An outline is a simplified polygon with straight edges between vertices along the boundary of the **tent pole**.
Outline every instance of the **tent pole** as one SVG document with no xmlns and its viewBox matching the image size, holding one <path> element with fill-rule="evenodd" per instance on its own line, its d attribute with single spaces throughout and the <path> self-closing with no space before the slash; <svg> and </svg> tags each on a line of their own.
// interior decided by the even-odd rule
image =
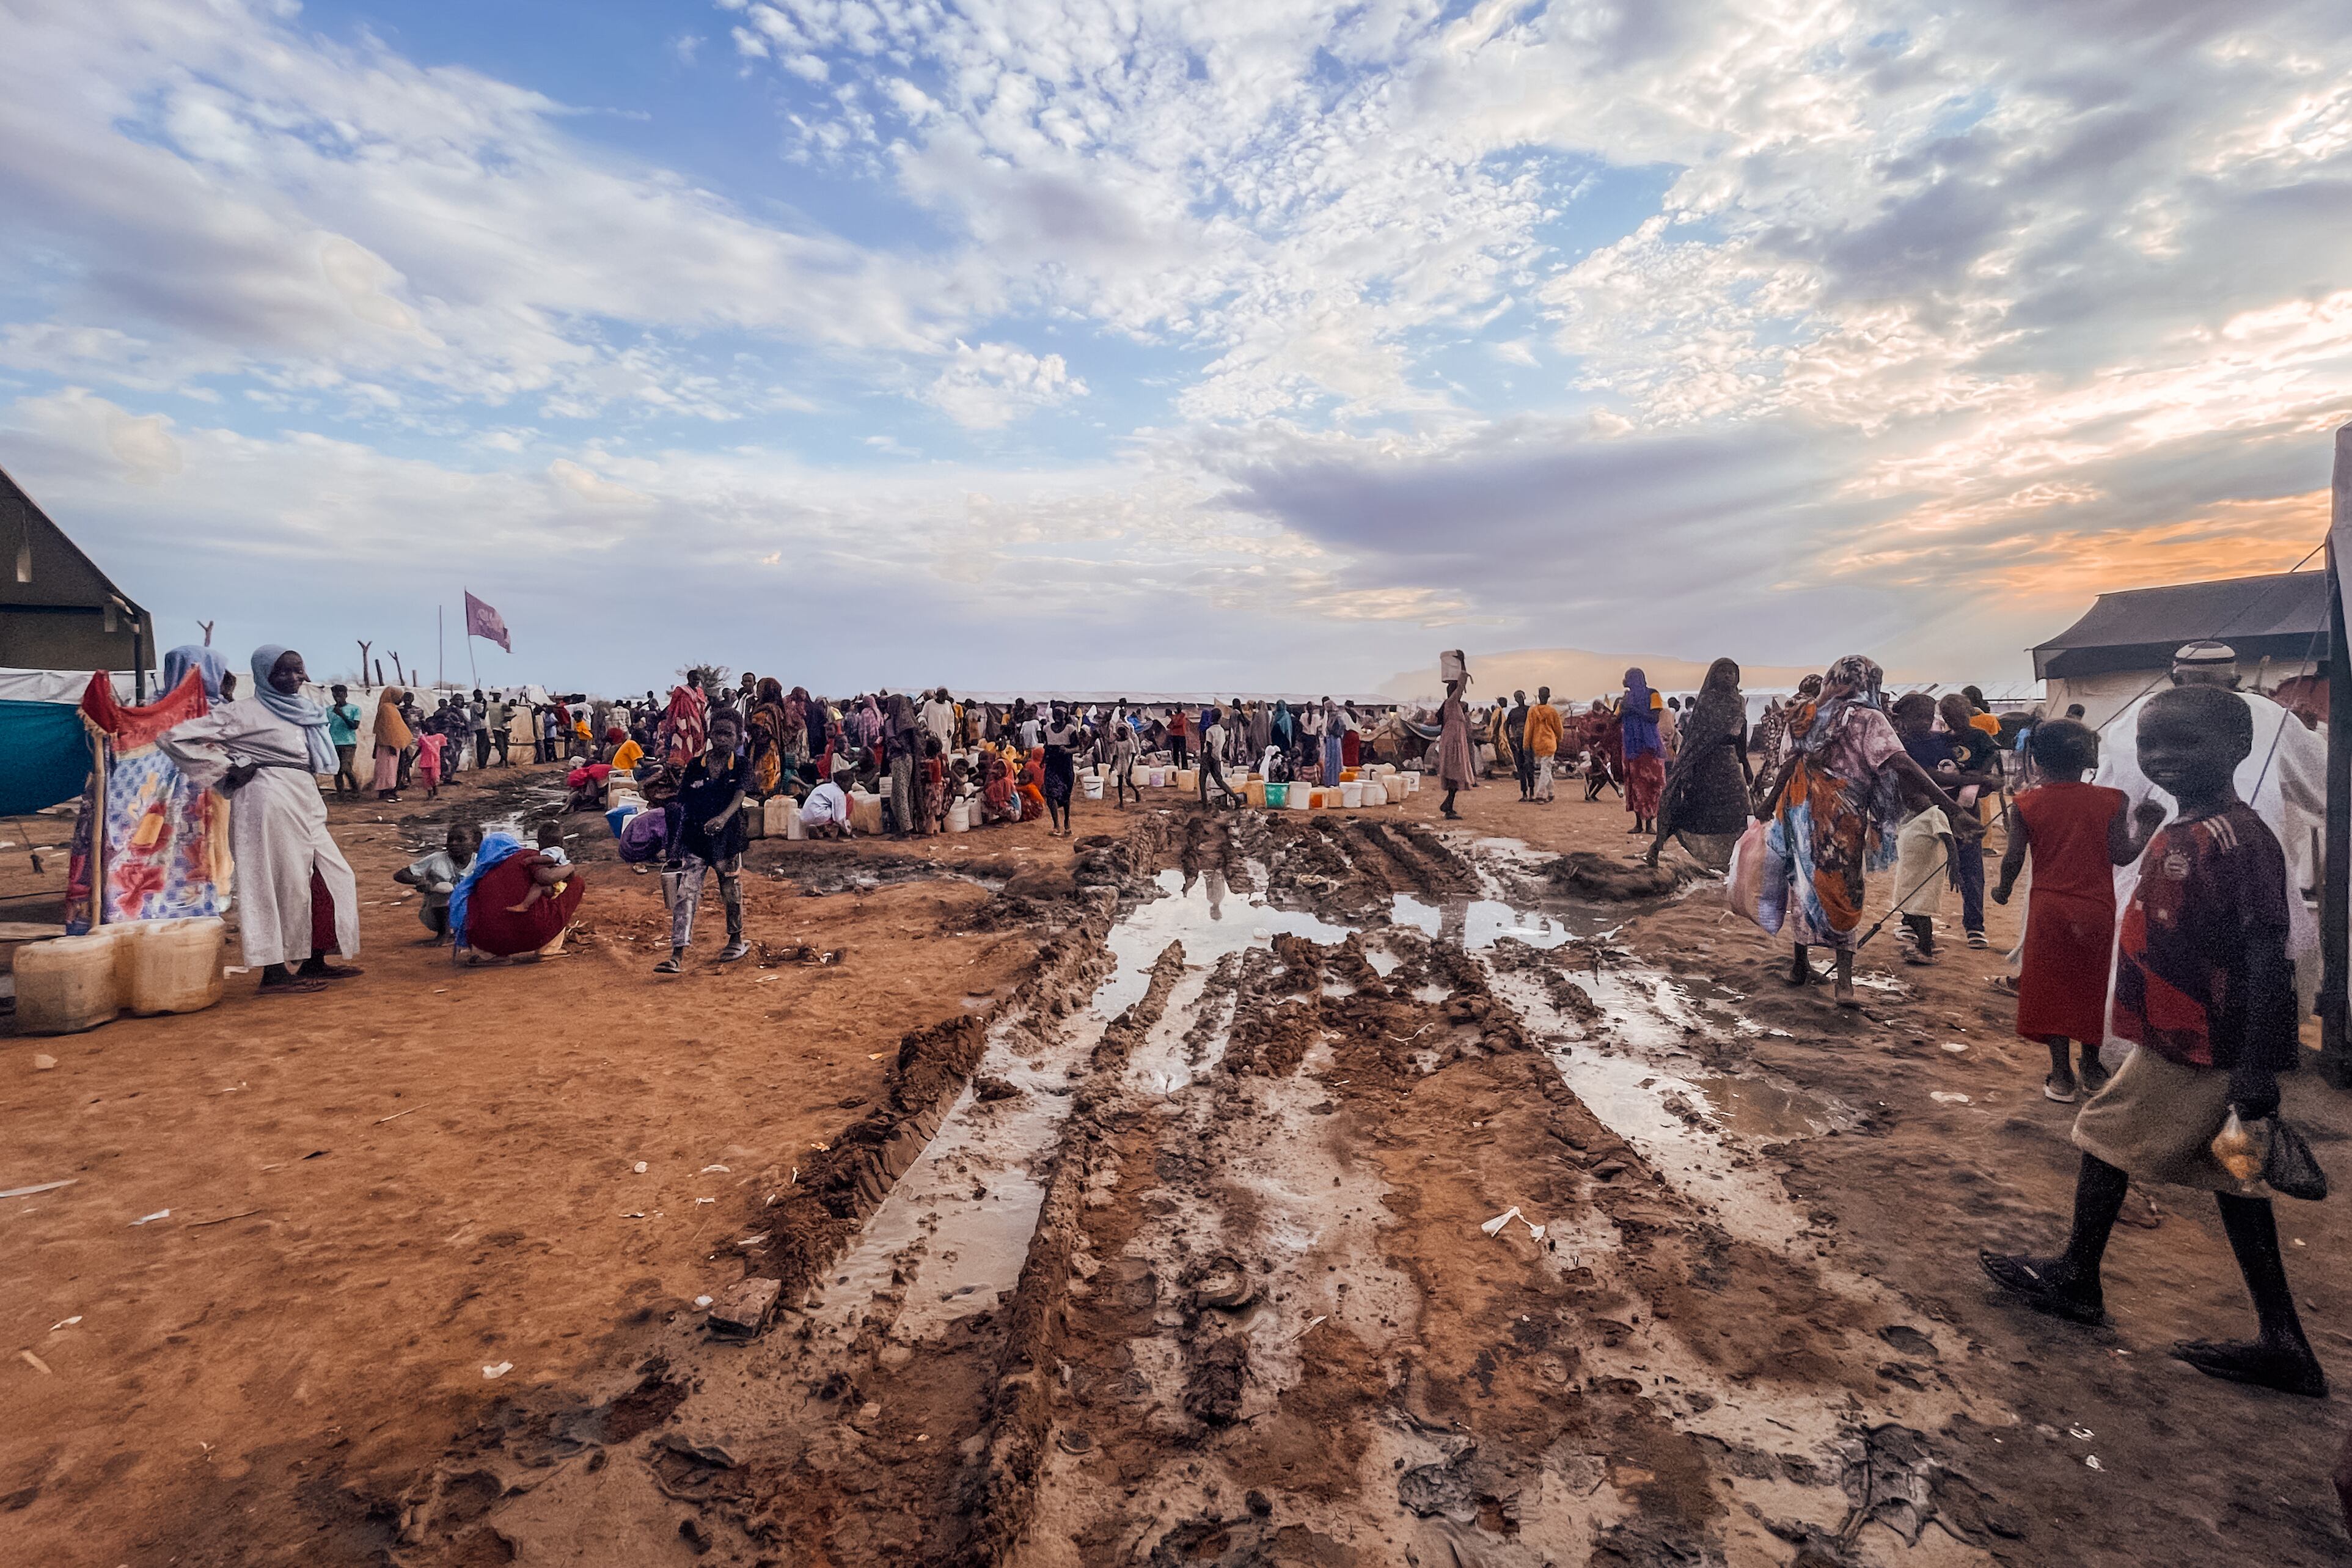
<svg viewBox="0 0 2352 1568">
<path fill-rule="evenodd" d="M 2322 982 L 2317 1008 L 2322 1026 L 2321 1070 L 2326 1080 L 2340 1089 L 2352 1089 L 2352 647 L 2347 645 L 2342 562 L 2336 546 L 2352 529 L 2352 425 L 2337 431 L 2333 481 L 2333 513 L 2326 563 L 2329 616 L 2326 830 L 2321 908 Z"/>
</svg>

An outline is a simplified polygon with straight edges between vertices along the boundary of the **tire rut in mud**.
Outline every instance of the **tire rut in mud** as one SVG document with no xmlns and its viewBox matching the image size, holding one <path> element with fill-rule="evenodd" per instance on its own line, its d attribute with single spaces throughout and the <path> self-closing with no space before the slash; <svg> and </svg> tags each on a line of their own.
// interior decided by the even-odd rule
<svg viewBox="0 0 2352 1568">
<path fill-rule="evenodd" d="M 1929 1432 L 1961 1403 L 1938 1368 L 1889 1363 L 1885 1302 L 1818 1268 L 1807 1245 L 1780 1249 L 1729 1230 L 1563 1080 L 1564 1039 L 1605 1043 L 1625 998 L 1604 986 L 1604 951 L 1582 942 L 1542 952 L 1504 938 L 1479 954 L 1387 920 L 1394 894 L 1459 901 L 1495 883 L 1446 837 L 1383 822 L 1200 814 L 1146 816 L 1122 841 L 1090 841 L 1091 912 L 1064 937 L 1057 989 L 939 1052 L 968 1071 L 1018 1047 L 1029 1086 L 963 1118 L 1030 1115 L 1041 1095 L 1062 1100 L 1016 1273 L 992 1296 L 934 1288 L 979 1234 L 969 1205 L 908 1230 L 877 1263 L 878 1214 L 821 1234 L 852 1253 L 760 1345 L 722 1351 L 684 1342 L 627 1391 L 642 1403 L 692 1386 L 639 1442 L 612 1450 L 610 1495 L 583 1485 L 595 1453 L 550 1487 L 499 1468 L 474 1539 L 558 1549 L 575 1519 L 726 1563 L 995 1564 L 1585 1562 L 1634 1564 L 1803 1560 L 1843 1568 L 1864 1526 L 1912 1542 L 1930 1518 L 1973 1548 L 1999 1543 L 1999 1507 L 1937 1462 Z M 1150 866 L 1225 882 L 1358 929 L 1326 944 L 1286 932 L 1189 966 L 1181 944 L 1154 955 L 1141 998 L 1108 1023 L 1085 1016 L 1112 889 L 1148 899 Z M 1011 1163 L 950 1127 L 922 1155 L 934 1185 L 1004 1184 Z M 998 899 L 1006 926 L 1070 915 L 1009 888 Z"/>
</svg>

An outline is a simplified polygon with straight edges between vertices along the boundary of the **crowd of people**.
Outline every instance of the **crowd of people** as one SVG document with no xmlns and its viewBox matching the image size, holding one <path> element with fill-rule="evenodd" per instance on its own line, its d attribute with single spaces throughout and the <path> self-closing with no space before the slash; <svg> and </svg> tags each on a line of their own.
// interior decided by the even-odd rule
<svg viewBox="0 0 2352 1568">
<path fill-rule="evenodd" d="M 197 787 L 231 797 L 242 944 L 267 995 L 309 992 L 360 973 L 354 877 L 329 831 L 320 779 L 356 797 L 360 736 L 373 743 L 374 791 L 388 801 L 415 780 L 431 797 L 447 768 L 510 760 L 517 728 L 541 761 L 567 760 L 574 805 L 597 803 L 617 772 L 644 806 L 620 826 L 623 859 L 659 860 L 672 936 L 660 973 L 681 970 L 705 889 L 715 880 L 725 915 L 721 963 L 744 956 L 741 870 L 753 804 L 786 796 L 808 837 L 852 837 L 854 795 L 877 802 L 884 828 L 903 837 L 943 831 L 952 806 L 974 822 L 1041 820 L 1065 837 L 1081 765 L 1119 808 L 1146 758 L 1197 770 L 1203 802 L 1230 804 L 1235 773 L 1331 784 L 1378 754 L 1437 772 L 1446 817 L 1491 769 L 1508 772 L 1527 804 L 1549 804 L 1560 771 L 1583 773 L 1588 801 L 1615 789 L 1651 864 L 1670 840 L 1727 878 L 1731 903 L 1789 945 L 1788 984 L 1827 986 L 1836 1006 L 1853 1007 L 1856 952 L 1891 921 L 1910 963 L 1936 963 L 1943 896 L 1956 892 L 1968 945 L 1986 948 L 1983 837 L 1995 822 L 2007 833 L 1993 903 L 2031 885 L 2023 932 L 2002 983 L 2016 994 L 2019 1034 L 2049 1047 L 2048 1099 L 2066 1104 L 2089 1092 L 2073 1133 L 2082 1155 L 2072 1237 L 2057 1256 L 1983 1255 L 1987 1275 L 2033 1309 L 2085 1323 L 2103 1315 L 2099 1260 L 2132 1178 L 2211 1189 L 2258 1314 L 2252 1341 L 2183 1343 L 2179 1356 L 2209 1374 L 2305 1395 L 2326 1391 L 2286 1283 L 2271 1205 L 2215 1152 L 2225 1117 L 2257 1122 L 2278 1109 L 2278 1076 L 2296 1065 L 2316 942 L 2288 853 L 2324 806 L 2321 742 L 2294 714 L 2240 685 L 2231 650 L 2200 643 L 2179 650 L 2170 678 L 2095 731 L 2074 716 L 1990 712 L 1976 689 L 1889 696 L 1878 664 L 1850 655 L 1749 719 L 1737 663 L 1717 659 L 1688 699 L 1663 697 L 1633 668 L 1621 692 L 1579 711 L 1543 689 L 1470 709 L 1465 675 L 1433 711 L 1360 710 L 1336 700 L 1169 704 L 959 701 L 944 689 L 830 700 L 748 673 L 732 685 L 695 671 L 665 698 L 514 704 L 478 691 L 421 711 L 414 693 L 387 688 L 366 716 L 340 685 L 316 703 L 299 652 L 266 646 L 252 655 L 248 699 L 210 650 L 174 649 L 166 679 L 200 681 L 209 710 L 163 732 L 161 747 Z M 585 889 L 554 830 L 537 837 L 459 827 L 397 877 L 424 894 L 419 918 L 458 953 L 524 958 L 559 943 Z M 1893 868 L 1883 917 L 1868 926 L 1869 873 Z"/>
</svg>

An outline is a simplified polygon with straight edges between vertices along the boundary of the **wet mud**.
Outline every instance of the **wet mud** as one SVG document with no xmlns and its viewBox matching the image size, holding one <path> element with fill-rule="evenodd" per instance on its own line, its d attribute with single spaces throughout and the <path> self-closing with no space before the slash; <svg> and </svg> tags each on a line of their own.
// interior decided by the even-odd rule
<svg viewBox="0 0 2352 1568">
<path fill-rule="evenodd" d="M 779 1282 L 774 1313 L 749 1341 L 683 1313 L 647 1330 L 644 1357 L 603 1387 L 515 1409 L 406 1499 L 396 1560 L 863 1564 L 1258 1564 L 1948 1565 L 2064 1561 L 2047 1531 L 1979 1475 L 2019 1417 L 1945 1306 L 1892 1286 L 1806 1192 L 1807 1151 L 1882 1136 L 1889 1113 L 1860 1080 L 1798 1082 L 1764 1059 L 1786 1030 L 1750 1016 L 1744 996 L 1649 962 L 1622 941 L 1628 910 L 1670 905 L 1692 874 L 1534 851 L 1399 818 L 1189 811 L 1146 814 L 1122 837 L 1088 839 L 1060 879 L 1006 877 L 972 924 L 1047 933 L 1036 973 L 1012 997 L 899 1042 L 887 1102 L 806 1164 L 740 1253 L 745 1277 Z"/>
</svg>

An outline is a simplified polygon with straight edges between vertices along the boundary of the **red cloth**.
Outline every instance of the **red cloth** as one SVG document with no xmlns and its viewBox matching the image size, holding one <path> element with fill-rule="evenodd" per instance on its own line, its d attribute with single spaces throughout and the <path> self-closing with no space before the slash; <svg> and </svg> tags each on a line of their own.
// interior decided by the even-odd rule
<svg viewBox="0 0 2352 1568">
<path fill-rule="evenodd" d="M 2037 1042 L 2052 1037 L 2095 1044 L 2104 1038 L 2107 978 L 2116 927 L 2113 870 L 2108 852 L 2109 826 L 2128 799 L 2121 791 L 2078 782 L 2059 782 L 2024 792 L 2013 802 L 2029 840 L 2032 869 L 2025 938 L 2020 975 L 2017 1033 Z"/>
<path fill-rule="evenodd" d="M 313 955 L 338 952 L 335 910 L 331 890 L 315 867 L 310 875 L 311 916 L 310 922 L 310 948 Z"/>
<path fill-rule="evenodd" d="M 2177 1063 L 2201 1068 L 2232 1068 L 2250 1044 L 2275 1066 L 2282 1043 L 2292 1063 L 2295 1021 L 2250 1016 L 2249 954 L 2259 945 L 2269 945 L 2282 966 L 2285 962 L 2287 890 L 2284 853 L 2275 837 L 2251 806 L 2236 802 L 2224 811 L 2194 822 L 2168 824 L 2155 836 L 2143 855 L 2138 883 L 2121 924 L 2114 1005 L 2115 1033 Z"/>
<path fill-rule="evenodd" d="M 1624 785 L 1627 810 L 1640 818 L 1654 818 L 1659 811 L 1666 769 L 1664 757 L 1655 752 L 1626 760 Z"/>
<path fill-rule="evenodd" d="M 1348 768 L 1357 768 L 1360 764 L 1360 736 L 1353 728 L 1342 731 L 1342 766 Z"/>
<path fill-rule="evenodd" d="M 109 673 L 101 671 L 94 675 L 79 706 L 89 722 L 111 736 L 118 752 L 126 752 L 151 743 L 166 730 L 210 712 L 200 670 L 191 669 L 178 687 L 140 708 L 121 705 L 114 696 Z"/>
<path fill-rule="evenodd" d="M 466 936 L 469 946 L 494 956 L 506 957 L 543 949 L 562 932 L 584 896 L 584 879 L 575 868 L 565 884 L 519 914 L 509 910 L 534 886 L 530 873 L 539 858 L 534 853 L 512 854 L 485 874 L 471 890 L 467 903 Z"/>
</svg>

